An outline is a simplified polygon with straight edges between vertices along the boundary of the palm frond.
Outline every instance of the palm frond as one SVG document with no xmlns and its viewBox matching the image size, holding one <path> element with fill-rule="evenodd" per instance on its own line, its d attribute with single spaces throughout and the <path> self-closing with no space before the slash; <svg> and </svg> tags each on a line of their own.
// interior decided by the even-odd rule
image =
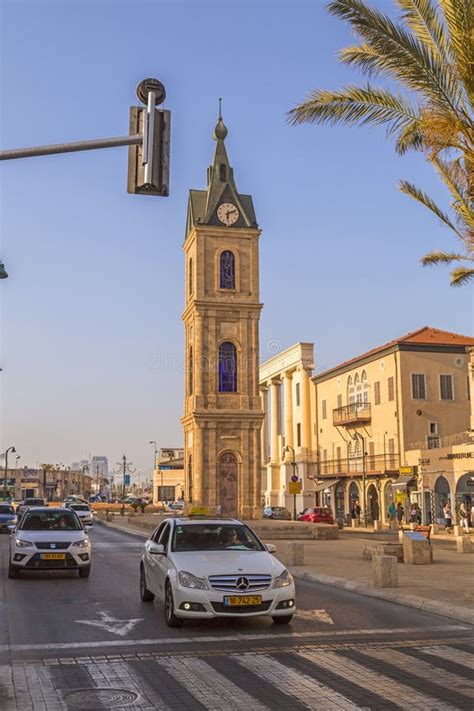
<svg viewBox="0 0 474 711">
<path fill-rule="evenodd" d="M 449 33 L 452 52 L 456 60 L 456 64 L 459 72 L 471 96 L 471 109 L 473 97 L 472 93 L 474 86 L 474 45 L 473 38 L 474 16 L 474 8 L 472 0 L 438 0 L 443 11 Z"/>
<path fill-rule="evenodd" d="M 414 121 L 413 123 L 406 126 L 399 132 L 396 142 L 396 150 L 401 156 L 411 149 L 416 150 L 422 150 L 424 147 L 424 137 L 423 133 L 420 129 L 420 125 L 419 121 Z"/>
<path fill-rule="evenodd" d="M 419 188 L 408 181 L 402 180 L 397 184 L 400 190 L 428 208 L 432 212 L 457 235 L 460 239 L 464 241 L 464 236 L 458 229 L 447 214 L 442 211 L 432 198 Z"/>
<path fill-rule="evenodd" d="M 331 0 L 328 6 L 329 12 L 349 22 L 356 33 L 378 54 L 385 58 L 384 69 L 380 71 L 398 79 L 413 90 L 423 92 L 430 101 L 450 111 L 458 111 L 463 102 L 463 93 L 456 76 L 452 72 L 448 64 L 404 28 L 393 21 L 385 14 L 368 6 L 361 0 Z"/>
<path fill-rule="evenodd" d="M 451 286 L 462 286 L 474 279 L 474 269 L 465 267 L 458 267 L 451 271 Z"/>
<path fill-rule="evenodd" d="M 456 173 L 456 168 L 452 168 L 452 166 L 439 158 L 436 158 L 431 161 L 438 171 L 443 181 L 447 187 L 453 199 L 452 205 L 455 210 L 460 216 L 463 223 L 474 230 L 474 213 L 465 193 L 465 186 L 459 179 Z"/>
<path fill-rule="evenodd" d="M 369 85 L 364 88 L 351 85 L 336 91 L 319 90 L 311 93 L 307 100 L 293 108 L 288 115 L 289 122 L 294 125 L 305 123 L 321 123 L 328 122 L 332 124 L 340 123 L 364 125 L 370 123 L 377 125 L 388 124 L 390 133 L 403 129 L 413 124 L 417 119 L 417 112 L 405 97 L 394 94 L 390 91 Z"/>
<path fill-rule="evenodd" d="M 455 261 L 460 261 L 464 259 L 465 255 L 458 253 L 451 253 L 440 251 L 433 251 L 421 258 L 421 263 L 425 266 L 430 266 L 442 264 L 450 264 Z"/>
<path fill-rule="evenodd" d="M 402 11 L 402 18 L 407 26 L 411 29 L 420 42 L 429 47 L 445 61 L 449 61 L 449 47 L 446 41 L 446 36 L 443 24 L 436 8 L 431 0 L 395 0 Z"/>
</svg>

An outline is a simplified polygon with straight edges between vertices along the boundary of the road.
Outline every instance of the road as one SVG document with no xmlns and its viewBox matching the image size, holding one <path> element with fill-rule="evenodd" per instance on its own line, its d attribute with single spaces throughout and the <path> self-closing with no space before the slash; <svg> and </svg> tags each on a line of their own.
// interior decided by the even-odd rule
<svg viewBox="0 0 474 711">
<path fill-rule="evenodd" d="M 141 603 L 138 592 L 138 565 L 143 539 L 99 524 L 91 534 L 94 548 L 91 578 L 79 579 L 75 573 L 29 573 L 14 581 L 7 578 L 9 536 L 0 537 L 0 562 L 3 575 L 0 598 L 0 710 L 47 711 L 83 709 L 211 709 L 215 711 L 278 709 L 331 711 L 362 709 L 371 711 L 401 709 L 432 711 L 474 708 L 474 628 L 436 616 L 321 585 L 297 582 L 298 613 L 290 626 L 282 628 L 265 619 L 189 622 L 179 629 L 168 629 L 159 603 Z"/>
</svg>

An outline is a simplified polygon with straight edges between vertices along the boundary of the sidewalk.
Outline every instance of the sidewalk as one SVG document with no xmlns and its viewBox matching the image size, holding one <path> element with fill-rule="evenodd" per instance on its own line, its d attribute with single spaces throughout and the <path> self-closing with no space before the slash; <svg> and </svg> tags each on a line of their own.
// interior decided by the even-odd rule
<svg viewBox="0 0 474 711">
<path fill-rule="evenodd" d="M 411 607 L 474 625 L 474 554 L 458 554 L 454 548 L 447 548 L 443 536 L 441 544 L 433 543 L 433 555 L 434 561 L 432 565 L 415 566 L 398 564 L 398 588 L 377 588 L 372 586 L 371 561 L 363 558 L 362 550 L 369 543 L 381 542 L 378 536 L 367 533 L 366 537 L 342 531 L 338 540 L 317 540 L 299 541 L 304 548 L 305 566 L 289 567 L 290 571 L 297 577 L 352 591 L 357 593 Z M 99 522 L 104 525 L 121 529 L 145 537 L 150 533 L 152 524 L 142 526 L 123 520 L 112 523 Z M 277 547 L 276 557 L 286 564 L 288 559 L 288 541 L 279 540 L 274 542 Z M 266 537 L 264 542 L 271 542 L 271 537 Z"/>
</svg>

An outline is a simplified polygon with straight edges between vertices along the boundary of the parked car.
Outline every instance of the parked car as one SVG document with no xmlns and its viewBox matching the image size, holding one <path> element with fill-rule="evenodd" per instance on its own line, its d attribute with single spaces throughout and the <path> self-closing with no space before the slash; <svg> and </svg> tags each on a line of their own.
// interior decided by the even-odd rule
<svg viewBox="0 0 474 711">
<path fill-rule="evenodd" d="M 226 617 L 239 617 L 270 616 L 275 623 L 289 623 L 295 611 L 295 587 L 291 574 L 272 554 L 277 549 L 271 544 L 264 545 L 252 530 L 242 522 L 234 519 L 192 519 L 181 517 L 163 520 L 145 543 L 140 566 L 140 594 L 143 601 L 150 602 L 156 597 L 164 603 L 165 622 L 171 627 L 180 626 L 183 619 Z"/>
<path fill-rule="evenodd" d="M 286 507 L 274 506 L 266 506 L 263 510 L 263 518 L 271 519 L 288 520 L 292 520 L 292 516 L 290 512 Z"/>
<path fill-rule="evenodd" d="M 47 507 L 40 508 L 28 508 L 23 515 L 10 542 L 9 578 L 17 578 L 21 570 L 78 570 L 80 577 L 89 577 L 91 562 L 91 543 L 76 513 L 70 509 Z"/>
<path fill-rule="evenodd" d="M 17 517 L 14 509 L 12 505 L 5 503 L 0 503 L 0 533 L 4 532 L 8 533 L 10 532 L 9 527 L 17 524 Z"/>
<path fill-rule="evenodd" d="M 22 515 L 27 508 L 34 507 L 43 507 L 47 506 L 47 501 L 43 498 L 26 498 L 17 508 L 16 513 L 18 517 Z"/>
<path fill-rule="evenodd" d="M 323 507 L 309 507 L 299 514 L 297 520 L 315 523 L 321 523 L 334 524 L 334 519 L 332 514 L 329 508 Z"/>
<path fill-rule="evenodd" d="M 72 502 L 67 505 L 67 508 L 75 512 L 81 521 L 82 525 L 93 525 L 93 515 L 91 510 L 88 504 L 84 503 Z"/>
</svg>

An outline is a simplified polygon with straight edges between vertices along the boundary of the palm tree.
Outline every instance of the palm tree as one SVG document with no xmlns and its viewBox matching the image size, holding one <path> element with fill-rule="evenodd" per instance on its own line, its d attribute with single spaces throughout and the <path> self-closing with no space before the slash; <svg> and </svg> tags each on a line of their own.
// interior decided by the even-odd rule
<svg viewBox="0 0 474 711">
<path fill-rule="evenodd" d="M 385 86 L 376 86 L 369 82 L 364 86 L 349 85 L 339 90 L 316 90 L 289 112 L 289 123 L 330 123 L 386 125 L 388 136 L 395 138 L 397 152 L 402 155 L 409 150 L 420 151 L 434 167 L 450 193 L 450 209 L 445 212 L 422 190 L 408 181 L 400 181 L 398 188 L 433 212 L 455 235 L 461 243 L 461 250 L 453 252 L 434 251 L 422 258 L 423 265 L 462 263 L 451 271 L 451 284 L 458 287 L 474 277 L 474 197 L 474 0 L 396 0 L 401 15 L 397 21 L 360 0 L 332 0 L 328 6 L 329 12 L 349 23 L 362 43 L 342 49 L 340 59 L 343 63 L 356 67 L 369 77 L 375 76 L 384 80 Z"/>
</svg>

